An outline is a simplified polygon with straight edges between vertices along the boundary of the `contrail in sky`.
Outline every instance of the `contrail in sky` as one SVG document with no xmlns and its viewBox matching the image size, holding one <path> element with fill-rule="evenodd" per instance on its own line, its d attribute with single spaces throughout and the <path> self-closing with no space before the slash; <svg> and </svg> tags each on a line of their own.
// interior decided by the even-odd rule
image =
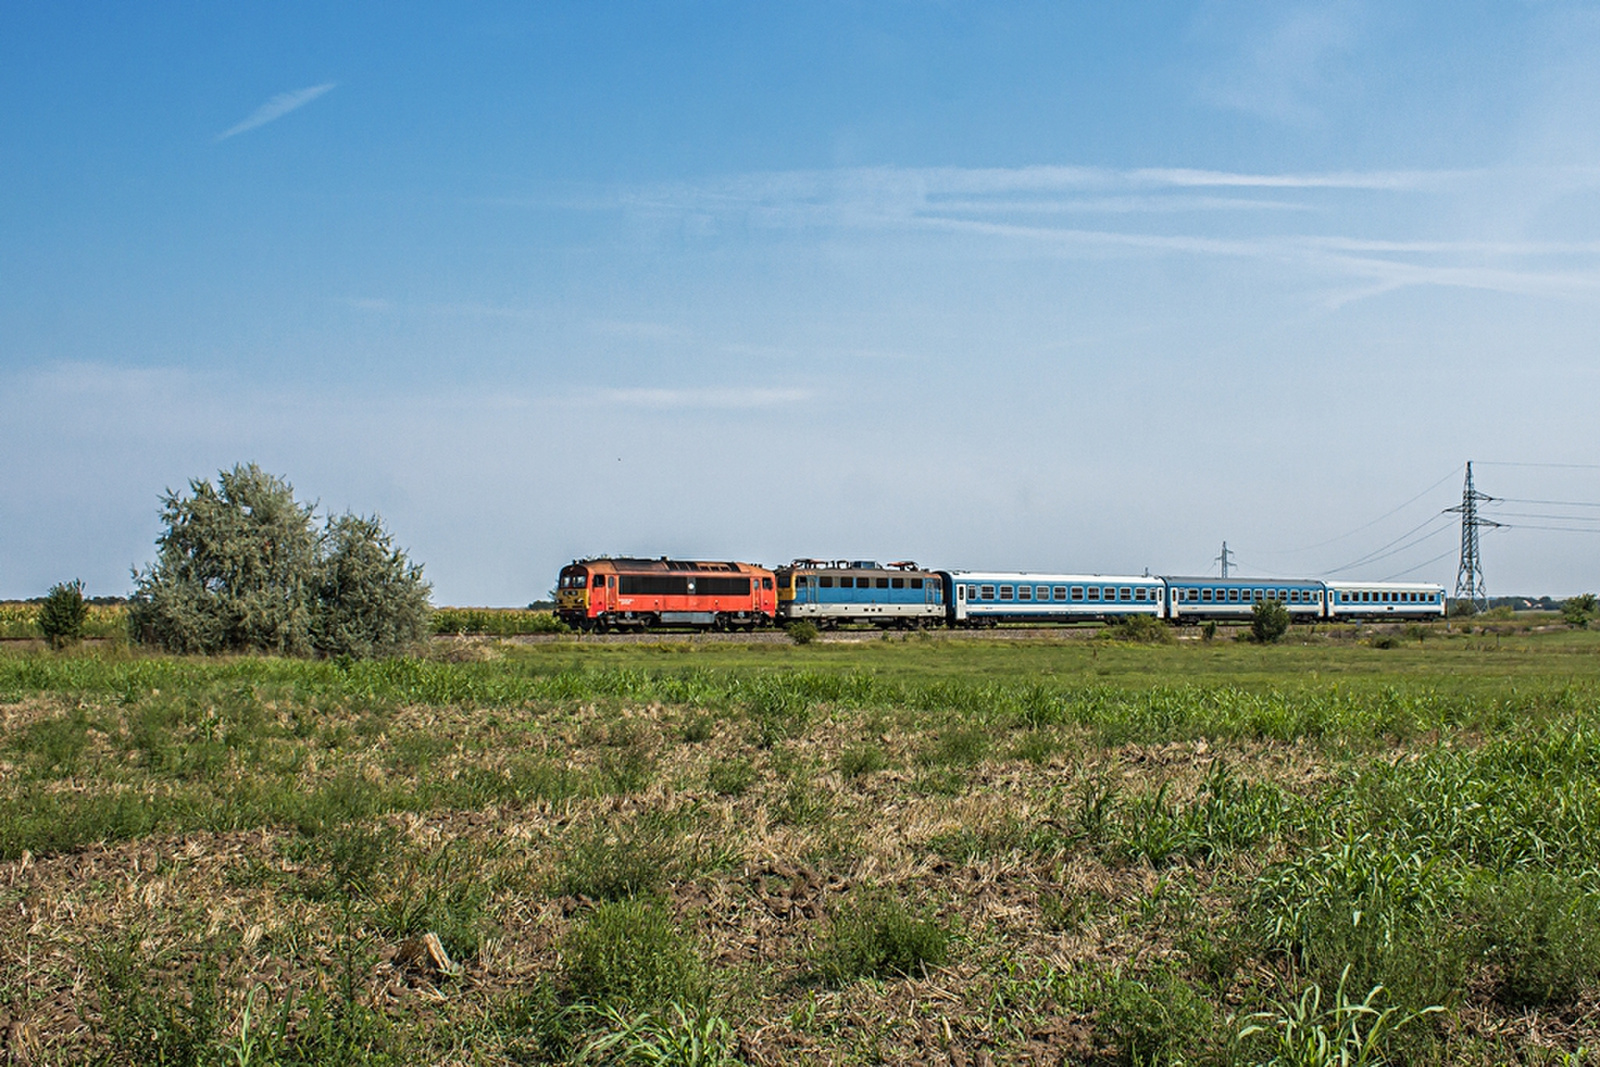
<svg viewBox="0 0 1600 1067">
<path fill-rule="evenodd" d="M 279 94 L 272 97 L 241 122 L 217 136 L 218 142 L 269 123 L 303 106 L 334 88 L 337 83 L 326 83 L 319 85 Z"/>
</svg>

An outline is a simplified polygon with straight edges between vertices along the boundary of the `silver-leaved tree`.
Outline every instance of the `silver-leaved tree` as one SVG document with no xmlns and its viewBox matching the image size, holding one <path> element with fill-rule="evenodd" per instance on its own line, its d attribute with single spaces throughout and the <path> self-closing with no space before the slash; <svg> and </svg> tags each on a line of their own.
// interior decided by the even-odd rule
<svg viewBox="0 0 1600 1067">
<path fill-rule="evenodd" d="M 169 491 L 162 499 L 163 533 L 157 538 L 157 562 L 134 575 L 135 589 L 129 608 L 130 632 L 140 642 L 178 653 L 263 652 L 276 654 L 369 657 L 398 653 L 424 639 L 429 629 L 429 589 L 420 565 L 411 563 L 376 517 L 330 516 L 321 530 L 316 529 L 314 507 L 296 502 L 291 485 L 249 463 L 219 473 L 217 481 L 191 480 L 188 496 Z"/>
</svg>

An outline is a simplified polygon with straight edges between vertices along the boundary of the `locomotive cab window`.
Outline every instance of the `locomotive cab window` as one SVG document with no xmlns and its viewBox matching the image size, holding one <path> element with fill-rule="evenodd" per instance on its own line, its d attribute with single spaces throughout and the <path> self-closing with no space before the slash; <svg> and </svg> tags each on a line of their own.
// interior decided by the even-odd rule
<svg viewBox="0 0 1600 1067">
<path fill-rule="evenodd" d="M 762 577 L 762 588 L 766 590 L 771 590 L 773 587 L 773 579 L 769 577 Z"/>
<path fill-rule="evenodd" d="M 592 586 L 595 588 L 600 588 L 604 586 L 604 576 L 599 574 L 593 575 Z"/>
</svg>

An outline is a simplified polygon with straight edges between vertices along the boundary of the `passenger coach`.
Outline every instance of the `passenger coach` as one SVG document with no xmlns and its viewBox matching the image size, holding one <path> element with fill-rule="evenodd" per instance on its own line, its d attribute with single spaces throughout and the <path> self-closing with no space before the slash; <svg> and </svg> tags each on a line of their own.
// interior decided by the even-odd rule
<svg viewBox="0 0 1600 1067">
<path fill-rule="evenodd" d="M 584 632 L 675 625 L 717 630 L 750 629 L 773 622 L 778 604 L 774 572 L 748 563 L 661 559 L 597 558 L 577 561 L 562 569 L 557 586 L 557 614 L 565 623 Z"/>
<path fill-rule="evenodd" d="M 1164 583 L 1156 577 L 1008 572 L 942 571 L 949 625 L 969 627 L 994 626 L 1004 622 L 1068 622 L 1117 619 L 1132 614 L 1162 615 L 1165 597 Z"/>
<path fill-rule="evenodd" d="M 1175 622 L 1214 620 L 1247 619 L 1252 615 L 1255 603 L 1275 599 L 1286 607 L 1292 621 L 1312 622 L 1324 617 L 1326 594 L 1324 584 L 1314 580 L 1268 579 L 1221 579 L 1213 577 L 1165 577 L 1170 594 L 1170 609 L 1167 617 Z"/>
<path fill-rule="evenodd" d="M 1447 604 L 1444 587 L 1423 583 L 1392 583 L 1328 582 L 1329 607 L 1328 618 L 1333 619 L 1441 618 L 1446 614 Z"/>
</svg>

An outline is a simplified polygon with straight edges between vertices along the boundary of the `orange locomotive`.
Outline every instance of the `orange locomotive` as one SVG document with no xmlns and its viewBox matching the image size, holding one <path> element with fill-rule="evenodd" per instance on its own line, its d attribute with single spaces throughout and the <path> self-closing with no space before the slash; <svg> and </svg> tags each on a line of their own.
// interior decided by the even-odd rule
<svg viewBox="0 0 1600 1067">
<path fill-rule="evenodd" d="M 557 614 L 563 621 L 584 632 L 624 628 L 648 629 L 660 625 L 684 625 L 718 630 L 751 629 L 772 624 L 777 608 L 777 591 L 773 572 L 753 564 L 662 559 L 604 558 L 578 560 L 561 570 L 557 591 Z"/>
</svg>

